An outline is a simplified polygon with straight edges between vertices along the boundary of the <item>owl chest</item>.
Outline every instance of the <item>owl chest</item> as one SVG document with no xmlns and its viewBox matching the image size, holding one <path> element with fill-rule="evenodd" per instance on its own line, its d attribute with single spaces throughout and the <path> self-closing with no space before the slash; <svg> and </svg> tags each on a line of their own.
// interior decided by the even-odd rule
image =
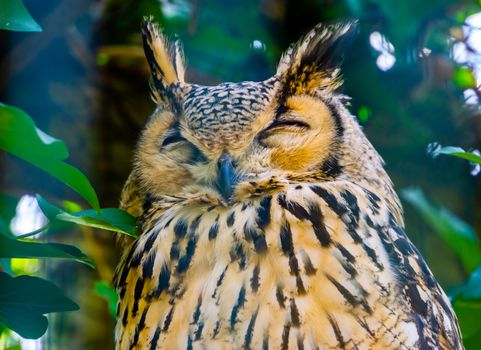
<svg viewBox="0 0 481 350">
<path fill-rule="evenodd" d="M 148 295 L 157 296 L 146 298 L 145 307 L 156 312 L 155 324 L 164 331 L 160 333 L 162 348 L 255 348 L 260 348 L 268 344 L 274 348 L 290 349 L 305 348 L 374 348 L 392 344 L 402 345 L 411 342 L 403 333 L 409 322 L 393 310 L 400 303 L 396 298 L 396 284 L 388 264 L 388 260 L 375 237 L 359 227 L 355 236 L 337 215 L 313 204 L 279 197 L 266 197 L 259 202 L 232 208 L 198 213 L 192 212 L 163 224 L 151 249 L 157 252 L 153 268 L 154 275 Z M 155 293 L 160 280 L 164 280 L 163 291 Z"/>
</svg>

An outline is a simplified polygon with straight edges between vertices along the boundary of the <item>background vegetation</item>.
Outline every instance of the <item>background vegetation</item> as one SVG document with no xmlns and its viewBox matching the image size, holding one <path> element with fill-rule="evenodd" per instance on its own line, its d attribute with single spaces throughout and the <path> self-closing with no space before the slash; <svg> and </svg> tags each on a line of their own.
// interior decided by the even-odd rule
<svg viewBox="0 0 481 350">
<path fill-rule="evenodd" d="M 142 17 L 151 13 L 171 36 L 177 35 L 183 40 L 188 61 L 188 81 L 210 85 L 221 81 L 260 80 L 272 75 L 281 52 L 317 23 L 359 18 L 361 31 L 344 61 L 345 93 L 352 97 L 351 112 L 357 115 L 368 136 L 387 162 L 387 169 L 404 200 L 408 234 L 421 251 L 441 283 L 453 299 L 467 349 L 481 349 L 481 247 L 478 240 L 481 229 L 480 163 L 481 129 L 481 2 L 477 0 L 400 1 L 386 0 L 246 0 L 242 1 L 184 0 L 67 0 L 37 1 L 3 0 L 0 9 L 0 92 L 0 130 L 0 206 L 0 349 L 110 349 L 116 298 L 109 285 L 118 255 L 110 229 L 134 236 L 135 224 L 131 217 L 115 209 L 121 188 L 129 171 L 132 152 L 138 134 L 154 106 L 148 96 L 148 70 L 140 44 L 139 25 Z"/>
</svg>

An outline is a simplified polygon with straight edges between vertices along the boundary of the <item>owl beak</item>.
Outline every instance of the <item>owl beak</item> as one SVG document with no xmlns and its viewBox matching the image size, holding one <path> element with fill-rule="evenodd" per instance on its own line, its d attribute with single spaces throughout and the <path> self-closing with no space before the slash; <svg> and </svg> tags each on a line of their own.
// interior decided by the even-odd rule
<svg viewBox="0 0 481 350">
<path fill-rule="evenodd" d="M 233 193 L 236 185 L 238 181 L 235 170 L 234 161 L 232 157 L 228 152 L 224 152 L 221 156 L 218 161 L 218 166 L 217 187 L 220 193 L 226 202 L 229 203 L 231 202 Z"/>
</svg>

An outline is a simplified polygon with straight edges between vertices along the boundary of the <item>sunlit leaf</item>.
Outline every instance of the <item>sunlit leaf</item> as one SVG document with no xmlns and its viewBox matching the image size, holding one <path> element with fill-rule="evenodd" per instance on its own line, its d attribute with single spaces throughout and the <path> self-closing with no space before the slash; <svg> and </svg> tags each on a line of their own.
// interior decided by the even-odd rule
<svg viewBox="0 0 481 350">
<path fill-rule="evenodd" d="M 27 274 L 28 275 L 34 275 L 40 271 L 43 268 L 42 263 L 42 259 L 32 258 L 10 258 L 10 271 L 3 271 L 15 276 Z"/>
<path fill-rule="evenodd" d="M 436 151 L 434 155 L 439 154 L 443 154 L 450 155 L 465 159 L 478 164 L 481 164 L 481 156 L 478 155 L 474 153 L 465 151 L 465 150 L 460 147 L 446 146 L 448 147 L 443 147 Z"/>
<path fill-rule="evenodd" d="M 22 350 L 21 344 L 20 343 L 18 337 L 16 337 L 13 331 L 6 327 L 0 324 L 0 344 L 1 344 L 6 347 L 2 350 Z"/>
<path fill-rule="evenodd" d="M 68 158 L 68 150 L 63 142 L 48 135 L 43 132 L 36 127 L 32 119 L 24 112 L 17 108 L 0 104 L 0 148 L 34 165 L 60 180 L 79 194 L 95 209 L 99 210 L 99 204 L 97 196 L 92 186 L 86 176 L 76 168 L 62 161 Z"/>
<path fill-rule="evenodd" d="M 57 243 L 41 243 L 33 241 L 16 240 L 16 239 L 0 235 L 0 258 L 58 258 L 75 260 L 93 267 L 91 260 L 76 247 L 69 245 Z"/>
<path fill-rule="evenodd" d="M 462 89 L 472 88 L 476 87 L 476 79 L 472 70 L 468 68 L 464 67 L 458 67 L 455 71 L 453 77 L 453 81 L 455 85 Z"/>
<path fill-rule="evenodd" d="M 22 348 L 20 344 L 15 344 L 17 345 L 13 345 L 6 348 L 3 350 L 22 350 Z"/>
<path fill-rule="evenodd" d="M 78 212 L 82 210 L 82 207 L 77 203 L 71 201 L 65 200 L 63 201 L 62 202 L 62 207 L 68 212 Z"/>
<path fill-rule="evenodd" d="M 49 219 L 51 223 L 55 221 L 61 221 L 74 223 L 80 225 L 103 229 L 106 230 L 123 233 L 136 238 L 136 227 L 137 223 L 135 218 L 123 210 L 116 208 L 108 208 L 100 209 L 99 214 L 94 210 L 88 210 L 72 213 L 66 211 L 53 205 L 37 194 L 37 199 L 40 207 L 44 213 Z"/>
<path fill-rule="evenodd" d="M 402 197 L 419 211 L 422 216 L 430 226 L 455 252 L 460 259 L 468 273 L 474 271 L 481 263 L 481 247 L 477 236 L 473 228 L 447 209 L 443 207 L 438 208 L 429 203 L 424 194 L 420 189 L 407 189 L 402 191 Z"/>
<path fill-rule="evenodd" d="M 110 285 L 103 281 L 98 281 L 95 285 L 95 294 L 104 299 L 108 302 L 108 306 L 110 314 L 114 317 L 116 316 L 116 312 L 118 299 L 118 295 L 115 289 Z"/>
<path fill-rule="evenodd" d="M 0 29 L 3 29 L 15 31 L 20 31 L 39 32 L 43 30 L 31 16 L 27 9 L 21 0 L 1 0 L 0 13 Z"/>
<path fill-rule="evenodd" d="M 6 273 L 0 272 L 0 325 L 4 325 L 25 338 L 32 339 L 41 337 L 45 332 L 48 326 L 48 321 L 44 314 L 55 312 L 70 311 L 79 310 L 78 305 L 64 295 L 63 291 L 50 282 L 37 277 L 23 276 L 13 278 Z"/>
</svg>

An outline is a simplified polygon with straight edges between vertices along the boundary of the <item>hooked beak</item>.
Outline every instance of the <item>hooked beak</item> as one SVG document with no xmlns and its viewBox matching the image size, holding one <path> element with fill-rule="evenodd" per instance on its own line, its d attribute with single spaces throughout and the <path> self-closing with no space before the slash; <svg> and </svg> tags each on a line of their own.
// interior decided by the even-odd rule
<svg viewBox="0 0 481 350">
<path fill-rule="evenodd" d="M 227 203 L 231 203 L 233 193 L 236 185 L 238 181 L 235 170 L 234 162 L 232 156 L 228 152 L 224 152 L 221 156 L 218 161 L 218 166 L 217 187 L 220 193 L 224 199 Z"/>
</svg>

